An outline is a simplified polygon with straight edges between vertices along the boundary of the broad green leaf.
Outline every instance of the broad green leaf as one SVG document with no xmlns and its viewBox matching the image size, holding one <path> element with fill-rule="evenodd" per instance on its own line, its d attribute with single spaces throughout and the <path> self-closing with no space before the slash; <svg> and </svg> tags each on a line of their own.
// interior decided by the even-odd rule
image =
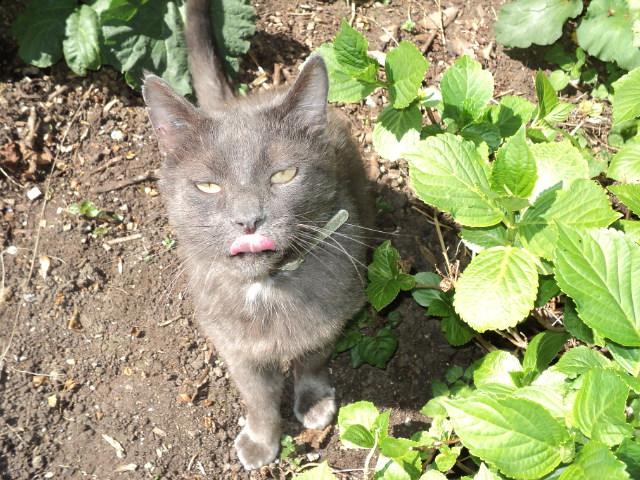
<svg viewBox="0 0 640 480">
<path fill-rule="evenodd" d="M 422 54 L 412 42 L 408 41 L 404 41 L 387 53 L 385 61 L 385 71 L 389 87 L 389 98 L 393 107 L 398 109 L 407 107 L 416 97 L 429 64 Z"/>
<path fill-rule="evenodd" d="M 420 134 L 422 126 L 422 114 L 417 104 L 415 104 L 403 109 L 397 109 L 388 104 L 380 113 L 373 130 L 373 142 L 376 152 L 384 158 L 394 161 L 403 156 L 403 152 L 417 143 L 420 139 Z"/>
<path fill-rule="evenodd" d="M 447 480 L 446 476 L 442 473 L 436 470 L 428 470 L 418 479 L 421 480 Z"/>
<path fill-rule="evenodd" d="M 403 438 L 399 438 L 387 437 L 380 444 L 380 452 L 387 457 L 394 459 L 398 459 L 404 457 L 412 452 L 411 448 L 419 445 L 418 442 Z"/>
<path fill-rule="evenodd" d="M 334 350 L 335 353 L 340 353 L 350 349 L 359 343 L 363 336 L 361 332 L 356 330 L 349 331 L 345 331 L 340 338 L 337 343 Z"/>
<path fill-rule="evenodd" d="M 214 36 L 224 64 L 227 71 L 236 74 L 239 68 L 238 58 L 246 53 L 249 49 L 251 39 L 255 33 L 255 25 L 256 13 L 248 0 L 212 0 L 211 5 L 211 19 L 213 26 Z"/>
<path fill-rule="evenodd" d="M 544 119 L 558 103 L 558 97 L 549 80 L 543 72 L 539 70 L 535 78 L 535 87 L 539 112 L 538 119 Z"/>
<path fill-rule="evenodd" d="M 338 424 L 341 436 L 353 425 L 360 425 L 371 431 L 375 421 L 380 414 L 372 402 L 361 401 L 340 408 L 338 415 Z M 347 448 L 358 448 L 358 446 L 348 442 L 343 442 Z"/>
<path fill-rule="evenodd" d="M 336 476 L 333 474 L 331 469 L 328 465 L 327 461 L 325 461 L 314 468 L 308 469 L 301 473 L 297 474 L 293 477 L 296 480 L 338 480 Z"/>
<path fill-rule="evenodd" d="M 559 91 L 563 90 L 570 82 L 570 76 L 562 70 L 554 70 L 549 76 L 549 80 L 554 90 Z"/>
<path fill-rule="evenodd" d="M 618 185 L 615 185 L 608 187 L 610 191 L 616 195 L 635 215 L 640 215 L 640 184 L 622 184 Z M 640 148 L 637 154 L 640 155 Z"/>
<path fill-rule="evenodd" d="M 604 339 L 590 327 L 584 323 L 575 310 L 575 305 L 573 301 L 570 297 L 567 297 L 565 301 L 565 308 L 563 320 L 563 323 L 568 332 L 582 342 L 589 344 L 594 344 L 604 346 Z"/>
<path fill-rule="evenodd" d="M 161 1 L 145 1 L 138 5 L 124 4 L 119 0 L 111 0 L 110 8 L 101 15 L 100 21 L 104 37 L 101 54 L 104 63 L 109 64 L 124 73 L 128 83 L 135 88 L 139 86 L 145 70 L 152 71 L 168 81 L 177 92 L 184 95 L 191 92 L 185 42 L 183 34 L 183 20 L 175 2 Z M 130 16 L 119 14 L 120 10 L 115 7 L 120 4 L 132 12 Z"/>
<path fill-rule="evenodd" d="M 549 276 L 545 275 L 539 277 L 539 286 L 537 296 L 534 304 L 536 308 L 542 307 L 552 298 L 558 295 L 560 291 L 556 281 L 553 276 Z"/>
<path fill-rule="evenodd" d="M 439 454 L 435 457 L 434 461 L 439 471 L 445 472 L 453 468 L 457 461 L 461 451 L 462 447 L 459 446 L 449 447 L 447 445 L 443 445 L 439 447 Z"/>
<path fill-rule="evenodd" d="M 616 459 L 613 453 L 604 445 L 594 442 L 589 442 L 579 453 L 574 463 L 570 464 L 559 478 L 559 480 L 627 480 L 630 478 L 625 471 L 624 463 Z"/>
<path fill-rule="evenodd" d="M 459 120 L 463 126 L 473 120 L 477 120 L 482 114 L 493 94 L 493 78 L 490 72 L 482 69 L 481 64 L 466 55 L 456 61 L 454 65 L 445 71 L 440 86 L 443 99 L 444 111 L 444 116 Z"/>
<path fill-rule="evenodd" d="M 517 212 L 523 210 L 531 205 L 529 201 L 525 198 L 513 195 L 501 195 L 493 199 L 493 202 L 500 207 L 508 212 Z"/>
<path fill-rule="evenodd" d="M 620 345 L 614 342 L 608 341 L 606 345 L 614 359 L 620 365 L 630 374 L 636 377 L 640 376 L 640 348 Z"/>
<path fill-rule="evenodd" d="M 373 447 L 375 443 L 374 435 L 365 427 L 359 424 L 355 424 L 349 426 L 340 436 L 341 441 L 357 447 L 369 449 Z"/>
<path fill-rule="evenodd" d="M 100 48 L 101 34 L 98 15 L 93 8 L 87 5 L 83 5 L 67 18 L 66 27 L 66 36 L 63 42 L 63 50 L 65 58 L 70 68 L 77 74 L 83 76 L 87 74 L 87 70 L 97 70 L 101 65 Z"/>
<path fill-rule="evenodd" d="M 395 352 L 398 342 L 395 334 L 390 328 L 386 327 L 379 331 L 376 337 L 363 337 L 359 343 L 354 348 L 357 352 L 358 356 L 362 361 L 382 369 L 386 368 L 388 362 Z"/>
<path fill-rule="evenodd" d="M 448 383 L 452 384 L 458 380 L 463 376 L 464 372 L 461 367 L 457 365 L 452 366 L 448 367 L 445 373 L 445 378 Z"/>
<path fill-rule="evenodd" d="M 575 107 L 573 103 L 559 102 L 552 107 L 546 114 L 543 119 L 547 122 L 551 124 L 562 122 L 566 120 Z"/>
<path fill-rule="evenodd" d="M 426 416 L 433 418 L 437 416 L 447 416 L 446 410 L 444 406 L 447 396 L 438 396 L 431 399 L 419 412 Z"/>
<path fill-rule="evenodd" d="M 531 120 L 533 115 L 536 110 L 536 106 L 524 98 L 516 96 L 504 96 L 500 101 L 499 106 L 490 107 L 489 116 L 491 121 L 499 127 L 502 137 L 507 138 L 515 134 L 522 126 L 527 124 Z"/>
<path fill-rule="evenodd" d="M 613 83 L 614 91 L 612 106 L 613 110 L 613 123 L 612 128 L 620 124 L 640 116 L 640 68 L 636 68 Z"/>
<path fill-rule="evenodd" d="M 472 123 L 461 130 L 459 134 L 464 138 L 474 143 L 478 148 L 484 142 L 492 152 L 497 149 L 502 141 L 501 133 L 498 126 L 489 122 L 480 122 L 478 123 Z"/>
<path fill-rule="evenodd" d="M 517 247 L 505 246 L 507 247 L 495 247 L 481 252 L 471 261 L 458 280 L 454 298 L 454 305 L 461 318 L 477 331 L 481 332 L 491 329 L 503 329 L 514 326 L 525 318 L 533 307 L 538 285 L 538 276 L 533 255 Z"/>
<path fill-rule="evenodd" d="M 397 251 L 391 246 L 391 241 L 386 241 L 375 250 L 373 262 L 368 266 L 368 277 L 370 282 L 367 288 L 367 296 L 372 305 L 379 311 L 393 301 L 401 290 L 410 290 L 415 285 L 415 280 L 413 276 L 404 273 L 399 266 L 400 257 Z"/>
<path fill-rule="evenodd" d="M 329 83 L 328 102 L 343 102 L 350 103 L 359 101 L 365 98 L 377 88 L 377 84 L 357 79 L 343 70 L 336 58 L 335 50 L 333 44 L 322 44 L 318 50 L 325 62 L 328 70 L 329 78 Z"/>
<path fill-rule="evenodd" d="M 481 463 L 477 474 L 473 478 L 473 480 L 502 480 L 502 478 L 494 473 L 487 467 L 485 463 Z"/>
<path fill-rule="evenodd" d="M 525 352 L 522 365 L 525 370 L 532 370 L 541 373 L 553 360 L 570 337 L 567 333 L 545 331 L 536 335 L 529 343 Z"/>
<path fill-rule="evenodd" d="M 441 297 L 441 291 L 429 288 L 415 288 L 411 293 L 415 301 L 420 305 L 428 308 L 432 301 Z M 442 279 L 438 274 L 431 272 L 422 272 L 415 275 L 416 284 L 431 285 L 439 285 Z"/>
<path fill-rule="evenodd" d="M 590 439 L 611 446 L 619 444 L 625 437 L 630 437 L 633 432 L 633 427 L 626 423 L 625 411 L 626 401 L 629 392 L 629 388 L 613 371 L 597 367 L 587 372 L 574 402 L 573 413 L 574 419 L 581 432 Z"/>
<path fill-rule="evenodd" d="M 617 152 L 611 160 L 607 174 L 608 177 L 624 183 L 632 183 L 640 181 L 640 145 L 635 144 L 625 146 Z"/>
<path fill-rule="evenodd" d="M 473 375 L 475 385 L 479 388 L 487 384 L 499 384 L 511 386 L 515 386 L 513 380 L 511 372 L 522 372 L 522 367 L 517 357 L 505 351 L 499 350 L 491 352 L 474 363 L 475 369 Z"/>
<path fill-rule="evenodd" d="M 497 246 L 505 246 L 509 244 L 508 239 L 508 231 L 504 224 L 500 223 L 490 227 L 464 227 L 461 229 L 460 236 L 468 247 L 473 251 L 477 253 L 484 249 L 485 249 Z"/>
<path fill-rule="evenodd" d="M 633 220 L 620 220 L 612 225 L 612 226 L 618 230 L 623 231 L 627 237 L 632 241 L 640 244 L 640 222 Z"/>
<path fill-rule="evenodd" d="M 389 458 L 380 453 L 375 467 L 374 480 L 415 480 L 420 475 L 421 467 L 421 463 L 419 454 L 417 451 L 401 459 L 395 460 Z"/>
<path fill-rule="evenodd" d="M 625 439 L 618 448 L 615 453 L 617 458 L 626 464 L 626 469 L 631 479 L 635 479 L 640 478 L 640 444 L 636 441 L 629 439 Z"/>
<path fill-rule="evenodd" d="M 379 442 L 387 437 L 390 422 L 390 418 L 391 410 L 389 409 L 378 415 L 374 421 L 372 426 L 370 429 L 374 434 L 377 432 Z"/>
<path fill-rule="evenodd" d="M 473 144 L 451 134 L 444 134 L 428 138 L 419 142 L 416 146 L 404 154 L 410 165 L 410 176 L 417 194 L 421 200 L 451 214 L 457 222 L 468 226 L 481 227 L 495 225 L 502 219 L 500 213 L 495 211 L 489 199 L 488 163 L 480 157 Z"/>
<path fill-rule="evenodd" d="M 587 372 L 595 367 L 606 367 L 611 363 L 606 357 L 587 347 L 581 345 L 570 350 L 563 355 L 557 363 L 552 368 L 572 378 Z"/>
<path fill-rule="evenodd" d="M 534 144 L 530 148 L 535 160 L 538 178 L 532 194 L 530 198 L 533 199 L 545 190 L 560 183 L 564 184 L 565 190 L 571 182 L 578 178 L 589 179 L 589 167 L 587 162 L 580 152 L 567 140 L 561 142 Z"/>
<path fill-rule="evenodd" d="M 49 67 L 61 59 L 63 55 L 62 43 L 65 36 L 65 27 L 67 19 L 74 11 L 77 5 L 77 0 L 34 0 L 28 4 L 23 14 L 19 15 L 12 28 L 19 45 L 18 56 L 26 62 L 41 68 Z"/>
<path fill-rule="evenodd" d="M 562 422 L 571 411 L 571 407 L 563 397 L 563 391 L 545 386 L 526 386 L 516 390 L 512 395 L 517 398 L 526 398 L 539 404 L 548 410 L 554 417 Z"/>
<path fill-rule="evenodd" d="M 563 25 L 568 18 L 574 18 L 582 12 L 583 5 L 581 0 L 521 0 L 502 5 L 497 22 L 494 26 L 496 40 L 503 45 L 510 47 L 527 48 L 533 43 L 540 45 L 548 45 L 552 44 L 561 37 Z"/>
<path fill-rule="evenodd" d="M 561 289 L 574 299 L 581 318 L 586 324 L 602 335 L 620 344 L 630 346 L 640 346 L 640 247 L 625 237 L 623 233 L 613 230 L 598 229 L 585 232 L 559 225 L 559 232 L 556 253 L 556 278 Z"/>
<path fill-rule="evenodd" d="M 578 26 L 576 32 L 579 45 L 591 55 L 596 57 L 605 62 L 614 61 L 621 67 L 629 71 L 640 66 L 640 50 L 633 43 L 633 21 L 638 17 L 630 15 L 629 6 L 626 0 L 592 0 L 589 5 L 587 12 Z"/>
<path fill-rule="evenodd" d="M 355 29 L 349 25 L 347 21 L 343 18 L 340 30 L 336 36 L 333 44 L 334 46 L 335 57 L 342 70 L 354 77 L 358 77 L 368 82 L 375 82 L 375 74 L 378 68 L 377 60 L 367 56 L 368 44 L 367 39 Z"/>
<path fill-rule="evenodd" d="M 496 159 L 493 163 L 490 178 L 491 187 L 493 191 L 499 194 L 509 194 L 527 198 L 532 192 L 537 180 L 536 165 L 533 155 L 526 141 L 525 127 L 523 126 L 506 142 L 504 146 L 497 151 Z"/>
<path fill-rule="evenodd" d="M 552 471 L 563 459 L 567 445 L 571 440 L 565 428 L 540 404 L 524 398 L 494 397 L 487 395 L 481 395 L 470 398 L 446 402 L 446 407 L 456 432 L 471 453 L 496 466 L 504 474 L 515 478 L 536 479 Z"/>
<path fill-rule="evenodd" d="M 572 182 L 567 190 L 555 190 L 544 193 L 538 197 L 533 206 L 527 210 L 518 224 L 517 229 L 520 240 L 525 248 L 531 252 L 550 260 L 554 259 L 557 235 L 557 225 L 561 225 L 584 229 L 589 228 L 607 227 L 621 215 L 612 210 L 605 190 L 594 181 L 583 179 L 579 179 Z"/>
<path fill-rule="evenodd" d="M 443 317 L 441 321 L 441 329 L 443 332 L 447 341 L 454 346 L 460 346 L 467 343 L 476 336 L 477 332 L 469 326 L 466 322 L 462 321 L 454 311 L 453 314 Z"/>
</svg>

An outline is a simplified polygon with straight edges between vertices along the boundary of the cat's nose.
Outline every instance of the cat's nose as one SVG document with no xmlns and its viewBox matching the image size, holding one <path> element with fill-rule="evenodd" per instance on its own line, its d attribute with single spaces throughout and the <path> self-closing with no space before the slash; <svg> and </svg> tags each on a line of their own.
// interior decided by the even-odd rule
<svg viewBox="0 0 640 480">
<path fill-rule="evenodd" d="M 255 233 L 257 229 L 264 221 L 264 217 L 259 215 L 253 215 L 255 216 L 237 217 L 233 222 L 243 227 L 245 234 L 251 234 Z"/>
</svg>

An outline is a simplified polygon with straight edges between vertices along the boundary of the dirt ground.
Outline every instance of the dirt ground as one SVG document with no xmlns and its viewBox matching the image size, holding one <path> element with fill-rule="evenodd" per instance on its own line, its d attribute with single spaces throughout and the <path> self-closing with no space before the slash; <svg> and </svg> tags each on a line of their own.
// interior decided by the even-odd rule
<svg viewBox="0 0 640 480">
<path fill-rule="evenodd" d="M 172 238 L 153 176 L 161 161 L 139 92 L 129 89 L 120 74 L 107 68 L 80 79 L 61 64 L 40 71 L 19 61 L 9 25 L 24 8 L 24 2 L 0 0 L 0 255 L 2 279 L 0 305 L 0 473 L 2 479 L 69 478 L 237 479 L 286 477 L 296 468 L 287 460 L 250 474 L 243 471 L 231 446 L 243 414 L 243 406 L 225 368 L 197 330 L 174 249 L 167 248 Z M 241 80 L 258 89 L 289 81 L 310 52 L 336 35 L 342 18 L 348 19 L 369 38 L 370 50 L 388 51 L 400 40 L 412 40 L 431 62 L 425 83 L 437 86 L 442 72 L 462 54 L 472 55 L 494 74 L 496 94 L 523 94 L 532 100 L 536 60 L 523 64 L 518 52 L 506 52 L 494 42 L 492 28 L 501 0 L 460 1 L 443 0 L 442 8 L 459 7 L 459 15 L 443 34 L 425 26 L 425 18 L 438 10 L 436 1 L 391 0 L 387 3 L 306 0 L 302 3 L 277 0 L 254 2 L 258 27 L 249 55 L 242 62 Z M 475 345 L 454 349 L 444 340 L 438 321 L 424 317 L 424 310 L 406 298 L 391 306 L 402 313 L 398 350 L 385 371 L 365 365 L 354 371 L 348 364 L 348 355 L 339 355 L 332 364 L 332 378 L 340 405 L 367 399 L 382 409 L 392 408 L 393 434 L 406 436 L 426 426 L 428 419 L 417 413 L 430 397 L 430 380 L 440 378 L 451 364 L 466 366 L 481 354 Z M 412 272 L 443 269 L 443 256 L 430 216 L 433 212 L 416 199 L 407 184 L 407 164 L 383 161 L 372 150 L 370 120 L 376 117 L 384 101 L 378 91 L 364 103 L 342 106 L 355 122 L 355 134 L 370 165 L 377 195 L 395 207 L 395 213 L 378 213 L 379 236 L 374 245 L 390 237 Z M 302 465 L 326 460 L 341 473 L 342 478 L 360 478 L 366 452 L 341 449 L 335 426 L 323 433 L 304 432 L 293 416 L 290 384 L 282 406 L 285 433 L 297 439 Z M 121 225 L 85 219 L 68 211 L 70 204 L 88 200 L 106 212 L 123 216 Z M 450 258 L 459 250 L 453 229 L 445 235 Z M 409 17 L 417 24 L 413 33 L 399 28 Z M 96 227 L 106 228 L 106 233 L 93 233 Z"/>
</svg>

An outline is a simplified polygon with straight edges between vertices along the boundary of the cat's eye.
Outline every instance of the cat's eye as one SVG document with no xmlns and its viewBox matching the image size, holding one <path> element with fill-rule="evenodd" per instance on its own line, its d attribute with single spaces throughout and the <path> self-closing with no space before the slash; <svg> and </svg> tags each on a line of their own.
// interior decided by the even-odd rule
<svg viewBox="0 0 640 480">
<path fill-rule="evenodd" d="M 212 194 L 218 193 L 221 191 L 221 187 L 218 185 L 214 183 L 204 182 L 199 182 L 195 184 L 198 189 L 205 193 Z"/>
<path fill-rule="evenodd" d="M 296 176 L 297 172 L 297 168 L 291 168 L 287 169 L 281 170 L 271 176 L 271 182 L 274 184 L 284 184 L 290 181 Z"/>
</svg>

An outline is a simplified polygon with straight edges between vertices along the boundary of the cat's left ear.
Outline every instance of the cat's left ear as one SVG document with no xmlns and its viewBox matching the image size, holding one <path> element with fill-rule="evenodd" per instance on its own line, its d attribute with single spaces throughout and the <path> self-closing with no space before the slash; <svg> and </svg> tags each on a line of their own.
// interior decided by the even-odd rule
<svg viewBox="0 0 640 480">
<path fill-rule="evenodd" d="M 177 150 L 188 141 L 188 137 L 194 126 L 198 122 L 200 115 L 194 106 L 182 97 L 173 91 L 169 84 L 157 76 L 149 74 L 145 76 L 142 91 L 150 119 L 157 136 L 160 150 L 164 155 Z"/>
<path fill-rule="evenodd" d="M 284 98 L 281 105 L 289 115 L 293 116 L 299 124 L 307 128 L 309 132 L 318 132 L 326 130 L 328 124 L 327 113 L 327 100 L 329 85 L 327 69 L 321 56 L 317 55 L 307 60 L 299 76 Z"/>
</svg>

